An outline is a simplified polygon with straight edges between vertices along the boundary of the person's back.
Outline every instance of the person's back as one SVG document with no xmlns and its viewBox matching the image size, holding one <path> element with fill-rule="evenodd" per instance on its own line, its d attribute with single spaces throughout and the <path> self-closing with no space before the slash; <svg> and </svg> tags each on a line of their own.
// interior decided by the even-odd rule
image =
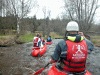
<svg viewBox="0 0 100 75">
<path fill-rule="evenodd" d="M 39 35 L 40 41 L 41 42 L 39 42 L 41 47 L 43 47 L 45 43 L 45 41 L 42 37 L 41 39 L 41 35 Z"/>
<path fill-rule="evenodd" d="M 47 42 L 51 42 L 52 40 L 50 35 L 47 39 Z"/>
<path fill-rule="evenodd" d="M 38 37 L 35 37 L 33 41 L 34 47 L 38 47 L 37 42 L 38 44 Z"/>
<path fill-rule="evenodd" d="M 87 49 L 87 45 L 85 39 L 84 41 L 82 36 L 81 38 L 81 36 L 76 34 L 76 36 L 72 37 L 74 36 L 67 36 L 67 38 L 65 42 L 67 46 L 67 51 L 66 49 L 67 53 L 68 54 L 64 56 L 64 53 L 62 53 L 60 57 L 62 61 L 61 65 L 62 64 L 65 64 L 62 68 L 67 71 L 70 72 L 79 72 L 84 71 L 85 67 L 86 69 L 85 64 L 87 56 L 87 51 L 88 53 Z M 66 58 L 63 58 L 64 57 Z"/>
<path fill-rule="evenodd" d="M 39 40 L 40 42 L 39 34 L 38 34 L 34 37 L 33 42 L 33 46 L 38 48 L 39 46 Z"/>
<path fill-rule="evenodd" d="M 60 63 L 55 65 L 58 69 L 60 66 L 60 70 L 61 68 L 64 72 L 64 70 L 68 72 L 72 72 L 73 75 L 73 72 L 81 72 L 85 70 L 86 66 L 85 67 L 87 57 L 88 51 L 92 51 L 94 46 L 93 45 L 90 41 L 85 40 L 84 37 L 78 34 L 79 28 L 77 23 L 72 21 L 73 22 L 70 22 L 68 23 L 66 29 L 67 33 L 67 37 L 65 34 L 65 39 L 59 42 L 56 47 L 54 52 L 51 56 L 52 59 L 49 60 L 49 63 L 55 63 L 53 62 Z M 58 61 L 60 62 L 57 62 Z"/>
</svg>

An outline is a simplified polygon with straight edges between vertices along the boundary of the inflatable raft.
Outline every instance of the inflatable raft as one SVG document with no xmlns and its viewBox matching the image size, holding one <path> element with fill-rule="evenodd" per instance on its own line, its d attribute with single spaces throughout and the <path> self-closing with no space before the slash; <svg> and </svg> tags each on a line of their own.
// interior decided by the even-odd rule
<svg viewBox="0 0 100 75">
<path fill-rule="evenodd" d="M 52 41 L 50 42 L 46 42 L 47 45 L 50 45 L 54 42 Z"/>
<path fill-rule="evenodd" d="M 75 75 L 73 74 L 69 74 L 66 72 L 58 70 L 55 66 L 55 63 L 50 70 L 47 75 Z M 93 75 L 88 71 L 85 71 L 87 72 L 83 75 Z"/>
<path fill-rule="evenodd" d="M 31 51 L 31 55 L 37 57 L 40 53 L 40 57 L 41 56 L 45 53 L 47 49 L 47 45 L 44 45 L 44 46 L 40 48 L 34 47 L 33 48 Z"/>
</svg>

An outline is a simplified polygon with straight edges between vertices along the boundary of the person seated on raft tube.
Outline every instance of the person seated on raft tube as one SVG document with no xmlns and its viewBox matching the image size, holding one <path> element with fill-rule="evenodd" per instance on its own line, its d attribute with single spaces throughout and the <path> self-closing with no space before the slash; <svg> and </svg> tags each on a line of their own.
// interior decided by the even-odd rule
<svg viewBox="0 0 100 75">
<path fill-rule="evenodd" d="M 52 40 L 50 35 L 47 39 L 47 42 L 51 42 Z"/>
<path fill-rule="evenodd" d="M 40 44 L 41 42 L 41 46 L 42 48 L 44 44 L 45 46 L 45 41 L 42 37 L 41 39 L 41 35 L 39 35 L 39 37 L 41 41 Z"/>
<path fill-rule="evenodd" d="M 34 37 L 33 42 L 33 47 L 35 48 L 39 48 L 41 43 L 40 44 L 41 41 L 39 37 L 39 33 L 36 33 L 38 34 Z"/>
<path fill-rule="evenodd" d="M 89 52 L 90 54 L 92 50 L 93 52 L 94 45 L 88 40 L 87 40 L 83 34 L 83 32 L 79 32 L 79 28 L 78 23 L 74 21 L 70 21 L 67 25 L 66 28 L 65 39 L 59 42 L 58 43 L 53 54 L 51 56 L 51 60 L 50 58 L 49 63 L 55 63 L 55 67 L 58 69 L 62 71 L 66 71 L 67 73 L 71 73 L 71 74 L 75 73 L 79 72 L 77 73 L 85 72 L 85 68 L 86 68 L 85 64 L 86 64 L 87 55 Z"/>
</svg>

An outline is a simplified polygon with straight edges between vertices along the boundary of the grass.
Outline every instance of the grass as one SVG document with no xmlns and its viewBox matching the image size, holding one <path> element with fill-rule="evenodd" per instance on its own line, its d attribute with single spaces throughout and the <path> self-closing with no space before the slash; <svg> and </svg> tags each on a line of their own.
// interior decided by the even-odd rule
<svg viewBox="0 0 100 75">
<path fill-rule="evenodd" d="M 0 35 L 0 37 L 6 36 L 10 36 L 8 35 Z"/>
<path fill-rule="evenodd" d="M 94 38 L 90 40 L 93 44 L 98 45 L 100 46 L 100 36 L 91 36 Z"/>
<path fill-rule="evenodd" d="M 62 38 L 65 37 L 58 34 L 55 32 L 50 32 L 50 34 L 52 38 L 53 39 L 58 38 Z"/>
<path fill-rule="evenodd" d="M 22 35 L 18 38 L 21 40 L 27 42 L 32 42 L 34 37 L 37 33 L 40 33 L 42 35 L 42 32 L 41 31 L 37 31 L 33 34 Z M 59 38 L 63 38 L 63 36 L 61 36 L 54 32 L 50 32 L 51 37 L 52 39 Z M 44 38 L 43 35 L 42 38 L 46 40 L 47 39 L 47 35 L 46 34 Z"/>
<path fill-rule="evenodd" d="M 32 42 L 33 41 L 33 37 L 35 36 L 32 35 L 23 35 L 18 38 L 21 39 L 23 41 L 28 42 Z"/>
<path fill-rule="evenodd" d="M 34 33 L 27 32 L 30 33 L 25 35 L 20 35 L 19 39 L 25 42 L 32 42 L 34 37 L 34 35 L 35 37 L 37 33 L 40 33 L 42 37 L 42 38 L 46 40 L 47 39 L 47 35 L 46 34 L 44 38 L 42 35 L 42 32 L 41 31 L 37 31 Z M 93 44 L 98 45 L 100 45 L 100 36 L 93 36 L 93 39 L 90 40 Z M 52 39 L 59 38 L 63 38 L 65 36 L 61 36 L 55 32 L 50 32 L 50 35 Z M 5 39 L 14 38 L 15 35 L 0 35 L 0 38 L 3 42 Z"/>
<path fill-rule="evenodd" d="M 8 39 L 13 39 L 15 35 L 0 35 L 0 39 L 4 41 Z"/>
<path fill-rule="evenodd" d="M 32 42 L 33 41 L 33 37 L 37 34 L 36 33 L 40 33 L 42 36 L 42 32 L 37 31 L 37 32 L 33 35 L 24 35 L 19 37 L 19 39 L 20 39 L 26 42 Z M 100 38 L 99 40 L 100 36 L 93 36 L 93 39 L 90 40 L 93 44 L 98 45 L 100 45 Z M 59 38 L 63 38 L 65 36 L 61 36 L 59 35 L 55 32 L 50 32 L 51 37 L 52 39 Z M 41 37 L 46 40 L 47 39 L 47 35 L 44 36 L 46 37 Z"/>
</svg>

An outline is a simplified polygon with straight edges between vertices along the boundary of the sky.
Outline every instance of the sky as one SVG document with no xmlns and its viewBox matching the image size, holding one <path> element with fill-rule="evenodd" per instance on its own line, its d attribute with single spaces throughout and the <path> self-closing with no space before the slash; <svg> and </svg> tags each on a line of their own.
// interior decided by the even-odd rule
<svg viewBox="0 0 100 75">
<path fill-rule="evenodd" d="M 32 9 L 31 13 L 27 15 L 30 17 L 35 15 L 36 14 L 37 19 L 45 18 L 44 17 L 43 8 L 46 8 L 46 17 L 49 16 L 48 11 L 52 11 L 50 13 L 50 19 L 53 18 L 51 19 L 56 19 L 58 15 L 59 17 L 62 13 L 63 12 L 66 10 L 62 7 L 64 7 L 64 3 L 63 0 L 37 0 L 39 6 L 36 8 Z M 96 12 L 95 21 L 95 22 L 99 22 L 100 18 L 100 8 L 98 8 Z M 100 5 L 100 0 L 99 0 L 98 5 Z"/>
<path fill-rule="evenodd" d="M 99 7 L 96 11 L 95 22 L 96 23 L 100 23 L 100 0 L 99 1 L 98 3 Z"/>
<path fill-rule="evenodd" d="M 43 8 L 46 8 L 46 16 L 49 16 L 48 11 L 52 11 L 50 13 L 50 18 L 54 18 L 54 19 L 61 14 L 64 10 L 63 8 L 64 4 L 62 0 L 37 0 L 38 2 L 39 7 L 31 10 L 35 11 L 27 15 L 30 16 L 34 16 L 35 13 L 36 15 L 36 16 L 38 19 L 43 18 L 44 18 Z"/>
</svg>

